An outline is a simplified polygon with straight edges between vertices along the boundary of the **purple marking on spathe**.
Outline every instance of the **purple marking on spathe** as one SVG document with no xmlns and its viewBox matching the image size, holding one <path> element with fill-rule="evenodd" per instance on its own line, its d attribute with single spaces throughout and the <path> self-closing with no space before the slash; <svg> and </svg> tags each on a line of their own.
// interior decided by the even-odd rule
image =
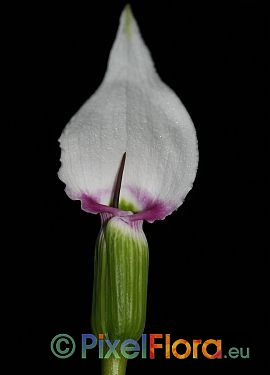
<svg viewBox="0 0 270 375">
<path fill-rule="evenodd" d="M 150 223 L 154 222 L 156 220 L 160 220 L 165 218 L 168 214 L 172 212 L 172 209 L 168 206 L 160 202 L 155 204 L 147 209 L 141 212 L 133 214 L 129 219 L 130 221 L 139 220 L 145 220 L 149 222 Z"/>
<path fill-rule="evenodd" d="M 164 203 L 160 201 L 154 201 L 154 199 L 150 199 L 148 202 L 148 207 L 137 213 L 134 213 L 130 211 L 126 211 L 109 206 L 101 204 L 97 202 L 87 194 L 82 194 L 80 198 L 82 203 L 81 205 L 82 209 L 88 212 L 96 214 L 99 213 L 109 213 L 115 216 L 122 217 L 125 221 L 130 222 L 138 220 L 145 220 L 151 223 L 157 220 L 162 220 L 168 215 L 175 209 L 172 205 Z M 145 194 L 144 204 L 147 200 Z"/>
<path fill-rule="evenodd" d="M 105 205 L 101 204 L 97 202 L 92 198 L 86 194 L 82 194 L 80 198 L 80 199 L 82 203 L 81 205 L 82 209 L 86 211 L 94 214 L 101 213 L 110 213 L 114 216 L 120 216 L 118 217 L 124 216 L 128 216 L 134 214 L 130 211 L 125 211 L 120 209 Z"/>
</svg>

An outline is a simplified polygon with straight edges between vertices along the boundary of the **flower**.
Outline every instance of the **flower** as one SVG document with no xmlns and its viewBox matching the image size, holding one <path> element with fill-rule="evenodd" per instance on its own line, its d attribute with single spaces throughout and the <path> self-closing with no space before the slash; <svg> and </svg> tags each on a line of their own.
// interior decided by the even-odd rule
<svg viewBox="0 0 270 375">
<path fill-rule="evenodd" d="M 96 336 L 102 333 L 105 339 L 124 341 L 128 339 L 138 340 L 143 332 L 145 323 L 148 273 L 148 244 L 142 228 L 143 220 L 150 222 L 164 218 L 178 208 L 191 188 L 197 171 L 198 155 L 196 133 L 191 119 L 183 105 L 173 91 L 163 83 L 156 72 L 149 52 L 142 39 L 137 24 L 128 5 L 121 15 L 119 28 L 110 55 L 106 74 L 99 88 L 74 116 L 64 130 L 60 138 L 61 154 L 61 166 L 58 177 L 66 184 L 66 192 L 70 198 L 81 201 L 82 208 L 89 213 L 101 213 L 101 229 L 96 242 L 94 274 L 94 287 L 91 318 L 92 328 Z M 125 374 L 126 359 L 119 353 L 118 358 L 113 357 L 103 363 L 103 374 Z"/>
<path fill-rule="evenodd" d="M 141 37 L 138 27 L 128 5 L 122 13 L 118 32 L 110 54 L 106 74 L 99 88 L 72 118 L 60 137 L 61 155 L 62 164 L 58 176 L 66 185 L 66 192 L 70 198 L 81 201 L 82 209 L 91 213 L 101 213 L 106 212 L 120 216 L 129 216 L 129 220 L 146 220 L 150 222 L 164 218 L 178 208 L 191 188 L 195 178 L 198 162 L 198 153 L 195 129 L 191 119 L 183 105 L 174 92 L 162 82 L 155 70 L 151 56 Z M 126 151 L 126 159 L 120 194 L 119 208 L 111 207 L 115 181 L 122 157 Z"/>
</svg>

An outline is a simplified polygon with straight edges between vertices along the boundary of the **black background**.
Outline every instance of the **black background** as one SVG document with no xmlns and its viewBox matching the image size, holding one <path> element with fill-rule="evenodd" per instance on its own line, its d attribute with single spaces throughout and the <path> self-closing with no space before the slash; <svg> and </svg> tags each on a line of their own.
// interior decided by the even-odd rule
<svg viewBox="0 0 270 375">
<path fill-rule="evenodd" d="M 261 217 L 257 211 L 260 207 L 256 191 L 261 190 L 265 183 L 265 174 L 261 172 L 260 153 L 265 146 L 264 129 L 266 24 L 266 12 L 256 1 L 216 2 L 171 2 L 131 1 L 132 9 L 146 44 L 149 48 L 161 79 L 176 92 L 192 117 L 197 132 L 199 149 L 199 167 L 195 182 L 183 205 L 166 220 L 144 225 L 150 251 L 150 261 L 146 333 L 170 333 L 177 338 L 231 338 L 230 346 L 235 346 L 234 337 L 250 337 L 253 312 L 260 298 L 255 285 L 257 274 L 264 261 L 260 236 L 255 230 Z M 56 177 L 60 164 L 60 149 L 57 140 L 70 118 L 98 87 L 105 73 L 108 56 L 117 31 L 119 17 L 125 1 L 104 1 L 61 6 L 37 5 L 30 8 L 27 20 L 20 22 L 17 54 L 22 61 L 21 70 L 25 86 L 18 91 L 30 95 L 23 121 L 26 125 L 29 146 L 25 147 L 31 184 L 25 187 L 26 208 L 18 221 L 29 247 L 21 258 L 28 264 L 24 275 L 30 277 L 26 287 L 30 305 L 22 304 L 29 321 L 26 325 L 27 334 L 40 331 L 49 332 L 49 341 L 58 333 L 78 334 L 91 332 L 90 323 L 94 246 L 100 225 L 99 217 L 81 211 L 79 202 L 70 200 L 64 193 L 64 184 Z M 129 362 L 129 373 L 142 370 L 147 365 L 136 360 L 136 365 Z M 52 369 L 67 365 L 49 355 Z M 91 369 L 99 365 L 96 354 L 92 357 Z M 150 370 L 158 369 L 156 361 L 147 362 Z M 29 62 L 25 58 L 29 39 L 31 41 Z M 181 366 L 173 361 L 166 361 L 166 366 Z M 23 168 L 22 173 L 21 181 L 26 180 L 26 172 Z M 37 307 L 35 300 L 41 300 L 41 308 Z"/>
</svg>

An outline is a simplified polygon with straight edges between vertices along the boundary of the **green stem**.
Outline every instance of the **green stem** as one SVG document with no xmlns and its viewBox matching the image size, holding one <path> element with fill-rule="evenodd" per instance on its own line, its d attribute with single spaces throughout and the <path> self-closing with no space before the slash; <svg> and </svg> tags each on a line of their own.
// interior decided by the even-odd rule
<svg viewBox="0 0 270 375">
<path fill-rule="evenodd" d="M 113 354 L 108 358 L 102 359 L 101 362 L 102 371 L 101 372 L 102 375 L 125 375 L 126 371 L 127 362 L 127 358 L 126 358 L 121 355 L 120 354 L 120 358 L 116 358 Z"/>
</svg>

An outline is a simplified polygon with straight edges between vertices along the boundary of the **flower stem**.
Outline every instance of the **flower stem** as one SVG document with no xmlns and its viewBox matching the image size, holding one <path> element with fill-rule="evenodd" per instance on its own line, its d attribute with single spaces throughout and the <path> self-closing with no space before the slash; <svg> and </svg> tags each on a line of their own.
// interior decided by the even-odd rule
<svg viewBox="0 0 270 375">
<path fill-rule="evenodd" d="M 110 355 L 110 357 L 106 359 L 102 359 L 101 364 L 102 369 L 101 372 L 102 375 L 125 375 L 126 371 L 127 362 L 127 358 L 126 358 L 121 355 L 120 354 L 120 358 L 116 358 L 114 355 Z"/>
</svg>

